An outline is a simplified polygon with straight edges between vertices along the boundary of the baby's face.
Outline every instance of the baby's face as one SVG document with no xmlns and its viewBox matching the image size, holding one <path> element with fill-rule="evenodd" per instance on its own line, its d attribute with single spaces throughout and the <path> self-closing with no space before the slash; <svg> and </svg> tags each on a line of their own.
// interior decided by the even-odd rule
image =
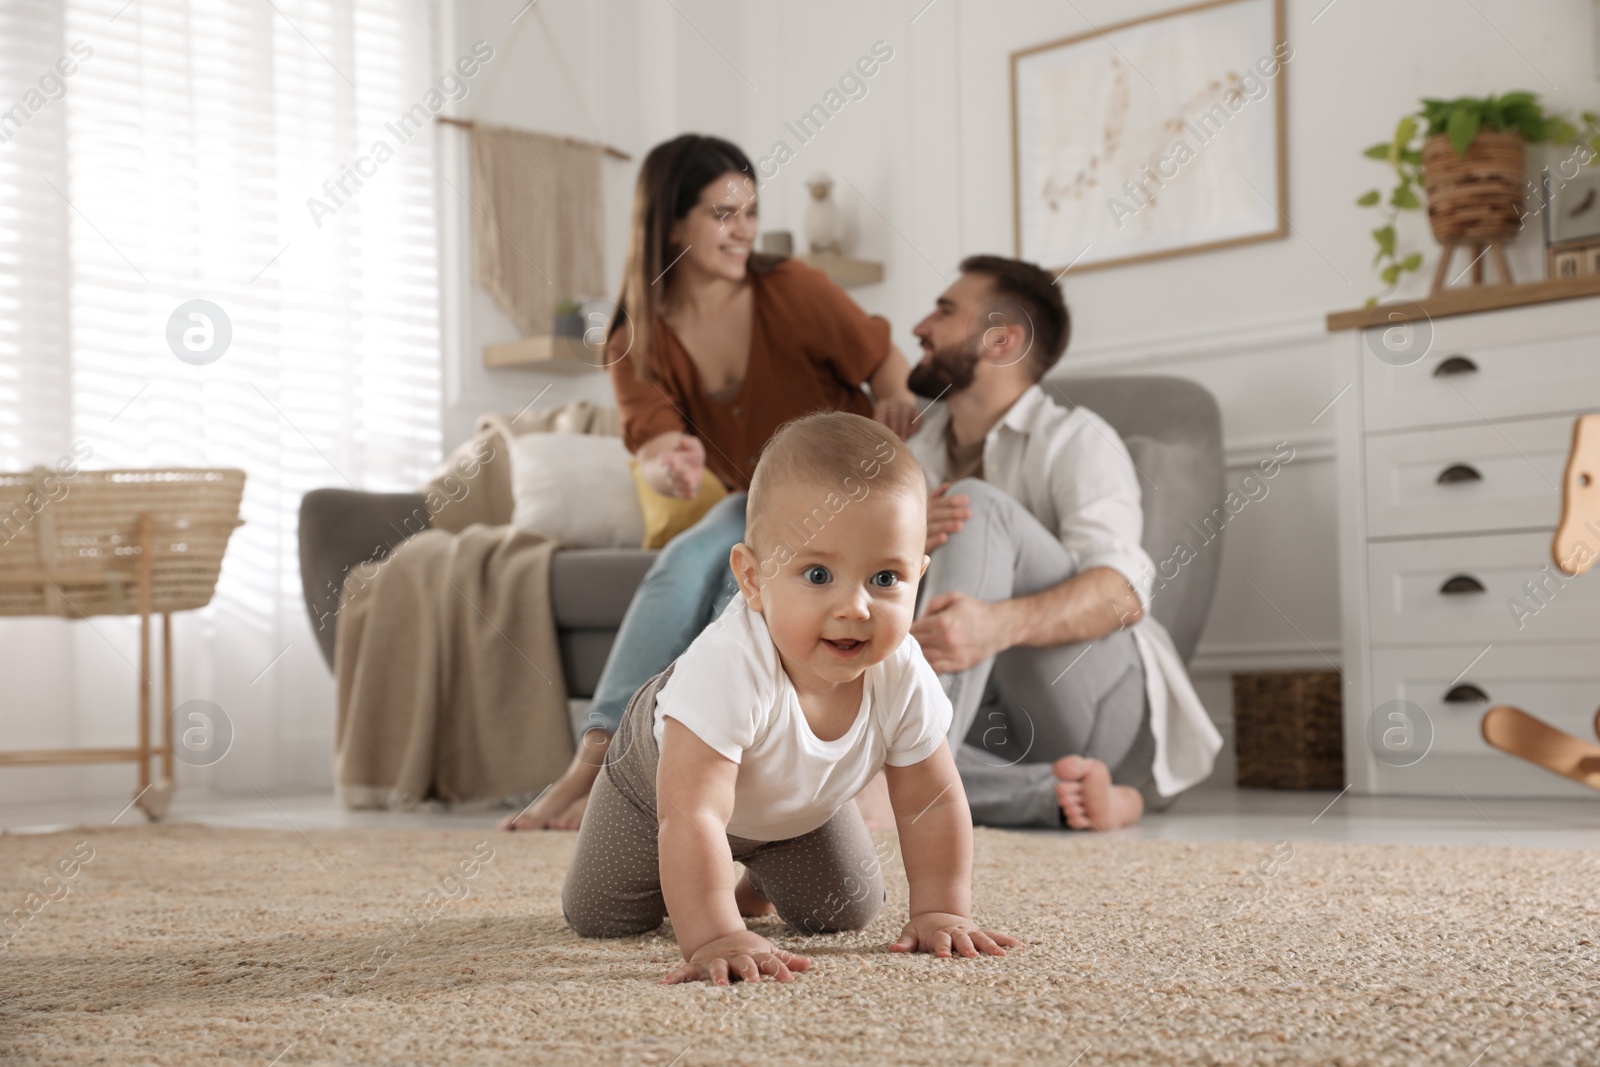
<svg viewBox="0 0 1600 1067">
<path fill-rule="evenodd" d="M 762 544 L 735 546 L 732 563 L 751 607 L 761 612 L 792 680 L 803 687 L 851 682 L 870 666 L 885 659 L 901 644 L 912 622 L 918 583 L 926 567 L 926 501 L 888 488 L 875 489 L 859 500 L 831 494 L 835 512 L 823 503 L 831 496 L 826 486 L 799 485 L 780 488 L 765 501 L 770 510 L 757 535 Z"/>
</svg>

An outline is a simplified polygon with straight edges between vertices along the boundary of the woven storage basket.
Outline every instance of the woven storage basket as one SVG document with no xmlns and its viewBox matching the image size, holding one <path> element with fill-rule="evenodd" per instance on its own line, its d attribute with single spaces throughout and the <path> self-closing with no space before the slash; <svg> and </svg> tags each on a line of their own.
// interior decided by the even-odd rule
<svg viewBox="0 0 1600 1067">
<path fill-rule="evenodd" d="M 1524 201 L 1526 141 L 1516 132 L 1485 131 L 1478 133 L 1463 156 L 1457 154 L 1444 133 L 1426 139 L 1423 149 L 1423 166 L 1429 223 L 1435 238 L 1441 245 L 1511 239 L 1518 233 L 1522 223 L 1521 207 Z"/>
<path fill-rule="evenodd" d="M 42 467 L 26 473 L 0 473 L 0 615 L 52 615 L 70 618 L 138 612 L 139 515 L 151 516 L 151 611 L 158 613 L 200 608 L 210 601 L 230 534 L 237 525 L 245 473 L 229 469 L 157 469 L 86 471 L 67 476 Z"/>
<path fill-rule="evenodd" d="M 1343 770 L 1341 678 L 1336 672 L 1299 672 L 1235 674 L 1232 679 L 1238 786 L 1245 787 L 1287 789 L 1341 789 L 1345 784 Z"/>
</svg>

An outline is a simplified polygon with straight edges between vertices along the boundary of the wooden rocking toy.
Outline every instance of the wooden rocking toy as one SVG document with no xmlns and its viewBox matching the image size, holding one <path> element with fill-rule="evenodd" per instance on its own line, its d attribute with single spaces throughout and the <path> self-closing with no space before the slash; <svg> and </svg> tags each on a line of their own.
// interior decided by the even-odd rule
<svg viewBox="0 0 1600 1067">
<path fill-rule="evenodd" d="M 1564 478 L 1562 515 L 1552 546 L 1553 561 L 1562 572 L 1575 577 L 1590 569 L 1600 556 L 1600 415 L 1585 415 L 1576 422 L 1573 444 Z M 1480 729 L 1486 744 L 1595 789 L 1600 791 L 1600 745 L 1575 737 L 1519 709 L 1508 706 L 1496 706 L 1485 712 Z M 1594 729 L 1600 736 L 1600 712 L 1596 714 Z"/>
</svg>

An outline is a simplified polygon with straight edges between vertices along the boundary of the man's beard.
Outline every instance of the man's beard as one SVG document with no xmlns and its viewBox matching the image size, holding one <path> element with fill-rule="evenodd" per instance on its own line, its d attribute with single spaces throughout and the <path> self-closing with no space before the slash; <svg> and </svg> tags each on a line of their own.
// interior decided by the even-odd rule
<svg viewBox="0 0 1600 1067">
<path fill-rule="evenodd" d="M 970 338 L 959 343 L 929 352 L 911 369 L 907 381 L 908 388 L 914 393 L 931 400 L 939 398 L 951 392 L 959 393 L 972 384 L 979 359 L 978 346 L 979 338 Z"/>
</svg>

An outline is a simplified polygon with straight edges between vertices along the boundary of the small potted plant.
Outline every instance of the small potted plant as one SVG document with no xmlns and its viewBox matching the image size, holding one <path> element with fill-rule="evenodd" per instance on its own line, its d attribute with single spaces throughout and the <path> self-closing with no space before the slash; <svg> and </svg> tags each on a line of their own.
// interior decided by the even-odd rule
<svg viewBox="0 0 1600 1067">
<path fill-rule="evenodd" d="M 1579 130 L 1565 117 L 1545 113 L 1535 93 L 1520 91 L 1485 98 L 1423 99 L 1419 111 L 1401 117 L 1391 140 L 1365 149 L 1364 156 L 1390 164 L 1397 180 L 1386 199 L 1376 187 L 1357 199 L 1358 205 L 1378 207 L 1387 214 L 1384 223 L 1371 233 L 1378 247 L 1373 264 L 1390 292 L 1405 274 L 1420 269 L 1422 253 L 1403 254 L 1397 246 L 1395 223 L 1400 211 L 1422 208 L 1424 191 L 1431 231 L 1444 250 L 1432 289 L 1442 288 L 1444 268 L 1456 246 L 1489 246 L 1505 282 L 1509 282 L 1500 245 L 1518 234 L 1524 219 L 1526 144 L 1575 143 L 1590 162 L 1600 151 L 1600 116 L 1587 111 L 1581 116 L 1590 136 L 1581 142 Z"/>
<path fill-rule="evenodd" d="M 585 327 L 581 302 L 568 298 L 558 303 L 553 324 L 553 334 L 558 337 L 581 338 L 584 334 Z"/>
</svg>

